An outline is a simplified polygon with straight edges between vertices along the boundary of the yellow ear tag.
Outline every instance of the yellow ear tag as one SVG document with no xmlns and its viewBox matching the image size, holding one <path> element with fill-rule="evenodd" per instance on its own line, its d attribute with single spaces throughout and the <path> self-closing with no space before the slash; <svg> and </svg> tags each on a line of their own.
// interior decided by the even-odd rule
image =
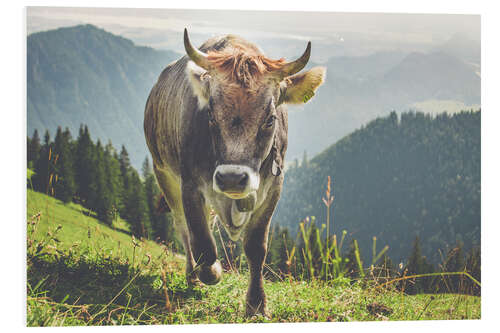
<svg viewBox="0 0 500 333">
<path fill-rule="evenodd" d="M 307 103 L 314 95 L 314 92 L 309 93 L 311 94 L 305 94 L 303 98 L 303 103 Z"/>
</svg>

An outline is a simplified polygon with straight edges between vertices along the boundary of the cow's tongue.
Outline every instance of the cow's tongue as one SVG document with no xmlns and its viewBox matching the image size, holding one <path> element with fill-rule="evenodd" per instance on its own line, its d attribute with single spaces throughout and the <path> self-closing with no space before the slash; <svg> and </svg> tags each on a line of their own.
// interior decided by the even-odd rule
<svg viewBox="0 0 500 333">
<path fill-rule="evenodd" d="M 242 199 L 239 199 L 235 200 L 237 208 L 239 212 L 249 212 L 254 210 L 256 202 L 256 192 L 252 192 L 246 197 Z"/>
</svg>

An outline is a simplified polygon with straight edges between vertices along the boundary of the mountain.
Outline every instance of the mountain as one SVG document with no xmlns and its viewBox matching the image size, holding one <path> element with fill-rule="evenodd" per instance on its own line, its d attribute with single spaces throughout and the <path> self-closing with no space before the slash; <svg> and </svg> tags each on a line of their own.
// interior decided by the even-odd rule
<svg viewBox="0 0 500 333">
<path fill-rule="evenodd" d="M 326 66 L 328 67 L 328 75 L 337 78 L 343 78 L 352 79 L 360 81 L 366 80 L 383 74 L 394 67 L 402 61 L 403 61 L 408 54 L 407 52 L 397 51 L 386 51 L 384 52 L 379 52 L 364 56 L 348 56 L 330 57 L 327 62 Z"/>
<path fill-rule="evenodd" d="M 361 57 L 333 57 L 326 63 L 327 75 L 325 82 L 319 89 L 314 99 L 301 109 L 290 109 L 289 115 L 290 123 L 289 147 L 287 159 L 300 158 L 305 150 L 311 155 L 318 153 L 336 141 L 378 116 L 388 115 L 393 110 L 400 112 L 414 110 L 416 105 L 426 108 L 420 111 L 430 112 L 443 103 L 470 106 L 481 105 L 481 80 L 477 66 L 444 51 L 402 53 L 397 51 L 388 51 Z"/>
<path fill-rule="evenodd" d="M 480 67 L 481 61 L 481 49 L 480 42 L 473 39 L 463 33 L 456 33 L 448 40 L 444 43 L 436 47 L 434 51 L 446 53 L 454 56 L 467 62 L 479 65 Z"/>
<path fill-rule="evenodd" d="M 332 190 L 335 196 L 332 212 L 333 228 L 338 236 L 345 229 L 351 239 L 357 239 L 365 254 L 371 252 L 372 237 L 376 235 L 379 248 L 389 244 L 389 255 L 395 263 L 409 256 L 412 243 L 416 236 L 420 237 L 423 254 L 434 263 L 441 262 L 438 249 L 445 251 L 458 242 L 463 242 L 466 249 L 480 244 L 481 204 L 481 112 L 462 112 L 450 116 L 446 113 L 434 116 L 411 112 L 398 115 L 393 111 L 389 116 L 376 119 L 345 137 L 310 160 L 290 165 L 286 172 L 283 190 L 273 222 L 289 228 L 292 233 L 296 232 L 300 221 L 309 216 L 316 216 L 318 226 L 326 222 L 326 209 L 322 201 L 325 192 L 328 175 L 332 177 Z"/>
<path fill-rule="evenodd" d="M 72 133 L 77 133 L 81 123 L 87 124 L 94 134 L 104 142 L 111 140 L 115 146 L 125 145 L 130 154 L 132 165 L 139 167 L 147 153 L 147 149 L 142 128 L 144 107 L 150 90 L 164 67 L 180 55 L 167 51 L 158 51 L 148 47 L 135 46 L 130 40 L 109 33 L 92 25 L 78 26 L 30 34 L 27 39 L 27 125 L 28 135 L 32 134 L 34 129 L 41 131 L 49 129 L 53 137 L 58 125 L 69 127 Z"/>
<path fill-rule="evenodd" d="M 480 102 L 480 78 L 475 72 L 474 67 L 462 61 L 458 58 L 442 52 L 435 52 L 428 54 L 414 52 L 410 54 L 406 57 L 396 66 L 383 75 L 382 88 L 386 91 L 391 90 L 391 98 L 395 99 L 399 98 L 401 103 L 406 102 L 406 98 L 411 98 L 419 101 L 427 99 L 458 100 L 467 103 L 476 103 Z"/>
</svg>

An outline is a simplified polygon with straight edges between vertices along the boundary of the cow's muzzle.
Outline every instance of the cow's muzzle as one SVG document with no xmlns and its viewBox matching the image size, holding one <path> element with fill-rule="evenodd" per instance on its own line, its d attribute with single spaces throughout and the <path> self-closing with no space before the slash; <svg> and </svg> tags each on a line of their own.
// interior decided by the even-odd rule
<svg viewBox="0 0 500 333">
<path fill-rule="evenodd" d="M 248 196 L 252 192 L 256 191 L 259 186 L 259 175 L 249 167 L 240 165 L 224 164 L 217 167 L 213 175 L 213 187 L 216 192 L 222 193 L 232 199 L 242 199 Z"/>
</svg>

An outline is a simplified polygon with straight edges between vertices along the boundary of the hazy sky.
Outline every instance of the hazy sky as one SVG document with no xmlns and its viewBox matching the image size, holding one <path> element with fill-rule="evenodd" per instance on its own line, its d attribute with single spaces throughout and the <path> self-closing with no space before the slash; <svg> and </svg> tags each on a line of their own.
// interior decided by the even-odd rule
<svg viewBox="0 0 500 333">
<path fill-rule="evenodd" d="M 193 41 L 199 43 L 209 36 L 231 33 L 240 35 L 250 40 L 257 40 L 276 38 L 290 39 L 302 42 L 309 40 L 325 44 L 338 44 L 339 52 L 354 53 L 358 52 L 362 54 L 376 48 L 403 48 L 410 44 L 424 46 L 442 43 L 458 32 L 476 40 L 480 39 L 480 15 L 434 14 L 395 14 L 361 13 L 309 12 L 243 11 L 159 9 L 80 8 L 46 7 L 27 7 L 27 33 L 86 23 L 91 23 L 113 33 L 132 39 L 136 44 L 151 46 L 157 48 L 170 48 L 182 52 L 180 33 L 186 26 L 194 37 Z M 356 52 L 350 47 L 341 47 L 355 41 L 357 45 Z M 360 47 L 367 43 L 367 48 Z"/>
</svg>

